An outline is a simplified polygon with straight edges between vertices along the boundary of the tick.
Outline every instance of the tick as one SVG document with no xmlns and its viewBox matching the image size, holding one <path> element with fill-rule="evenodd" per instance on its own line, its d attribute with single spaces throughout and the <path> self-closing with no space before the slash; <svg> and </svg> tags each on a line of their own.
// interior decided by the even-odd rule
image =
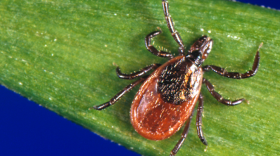
<svg viewBox="0 0 280 156">
<path fill-rule="evenodd" d="M 171 152 L 169 156 L 175 156 L 182 145 L 187 135 L 195 106 L 198 100 L 196 120 L 197 134 L 202 143 L 207 146 L 207 142 L 203 134 L 202 127 L 203 97 L 201 93 L 200 94 L 202 84 L 205 84 L 208 90 L 214 98 L 221 103 L 230 106 L 234 106 L 239 104 L 246 99 L 238 99 L 233 101 L 223 98 L 220 94 L 216 92 L 212 84 L 207 79 L 203 78 L 204 72 L 213 71 L 218 74 L 227 78 L 240 79 L 248 78 L 253 76 L 257 73 L 260 58 L 258 50 L 256 53 L 252 69 L 243 74 L 236 72 L 228 72 L 223 68 L 212 65 L 201 66 L 212 49 L 213 40 L 207 36 L 203 36 L 196 41 L 187 52 L 179 34 L 175 29 L 168 8 L 168 3 L 166 0 L 162 0 L 162 4 L 165 18 L 169 29 L 174 39 L 179 44 L 179 56 L 175 57 L 171 54 L 157 49 L 151 44 L 151 39 L 161 33 L 161 30 L 155 31 L 147 35 L 145 39 L 146 49 L 156 56 L 168 58 L 169 60 L 163 64 L 152 64 L 133 74 L 125 74 L 120 71 L 119 67 L 117 67 L 116 72 L 119 78 L 124 79 L 131 79 L 140 78 L 126 87 L 113 97 L 110 101 L 100 105 L 92 107 L 97 110 L 102 110 L 114 104 L 125 94 L 134 88 L 138 84 L 143 83 L 141 86 L 134 99 L 131 106 L 130 115 L 131 122 L 135 130 L 144 137 L 151 140 L 162 140 L 170 137 L 175 133 L 186 123 L 180 139 Z M 146 75 L 150 70 L 154 70 L 152 74 Z"/>
</svg>

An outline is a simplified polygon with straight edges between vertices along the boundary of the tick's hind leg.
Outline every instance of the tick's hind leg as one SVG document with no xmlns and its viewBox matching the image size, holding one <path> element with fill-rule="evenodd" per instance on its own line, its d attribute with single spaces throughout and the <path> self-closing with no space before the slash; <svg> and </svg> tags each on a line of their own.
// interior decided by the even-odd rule
<svg viewBox="0 0 280 156">
<path fill-rule="evenodd" d="M 197 130 L 197 134 L 203 144 L 207 146 L 207 142 L 205 138 L 204 137 L 202 129 L 202 121 L 203 105 L 203 97 L 201 93 L 199 96 L 199 104 L 197 109 L 196 124 Z"/>
<path fill-rule="evenodd" d="M 233 101 L 228 100 L 223 98 L 220 94 L 215 91 L 214 87 L 207 79 L 203 78 L 203 84 L 204 82 L 208 90 L 214 98 L 215 98 L 220 102 L 223 104 L 230 106 L 238 105 L 239 104 L 246 99 L 241 98 L 243 99 L 240 99 Z"/>
<path fill-rule="evenodd" d="M 135 79 L 135 78 L 143 76 L 145 74 L 150 71 L 158 68 L 161 64 L 152 64 L 144 68 L 137 72 L 131 74 L 127 74 L 121 73 L 120 69 L 118 66 L 116 69 L 117 76 L 122 79 Z"/>
<path fill-rule="evenodd" d="M 175 156 L 177 152 L 178 152 L 185 140 L 187 136 L 189 129 L 189 128 L 191 121 L 193 113 L 192 113 L 189 119 L 187 120 L 186 125 L 184 129 L 180 139 L 177 143 L 173 149 L 170 154 L 170 156 Z"/>
<path fill-rule="evenodd" d="M 151 52 L 153 54 L 160 57 L 166 57 L 170 59 L 174 57 L 173 56 L 171 53 L 169 53 L 163 51 L 159 51 L 152 45 L 151 44 L 151 39 L 156 36 L 160 34 L 162 32 L 160 29 L 159 31 L 155 31 L 147 35 L 145 39 L 145 43 L 147 50 Z"/>
<path fill-rule="evenodd" d="M 127 86 L 121 91 L 117 94 L 109 101 L 103 104 L 97 106 L 93 106 L 92 108 L 97 110 L 101 110 L 110 106 L 117 102 L 121 97 L 132 89 L 137 85 L 146 80 L 147 77 L 142 77 L 142 78 L 132 83 Z"/>
<path fill-rule="evenodd" d="M 207 71 L 211 70 L 220 75 L 228 78 L 238 79 L 242 79 L 247 78 L 254 76 L 257 72 L 258 70 L 260 57 L 259 55 L 259 51 L 260 50 L 258 50 L 255 56 L 254 62 L 252 68 L 252 70 L 250 70 L 243 74 L 236 72 L 228 72 L 223 68 L 217 66 L 211 65 L 207 65 L 202 67 L 203 69 L 203 71 Z M 259 49 L 262 45 L 262 43 L 259 47 Z"/>
</svg>

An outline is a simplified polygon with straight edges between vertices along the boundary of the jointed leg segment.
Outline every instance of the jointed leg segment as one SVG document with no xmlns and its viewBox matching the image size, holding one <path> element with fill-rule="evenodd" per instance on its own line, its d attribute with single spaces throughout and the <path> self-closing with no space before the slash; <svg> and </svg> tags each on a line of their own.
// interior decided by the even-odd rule
<svg viewBox="0 0 280 156">
<path fill-rule="evenodd" d="M 185 140 L 187 136 L 189 129 L 193 113 L 192 113 L 188 120 L 187 119 L 186 125 L 184 129 L 180 139 L 177 143 L 173 149 L 170 154 L 170 156 L 175 156 L 177 152 L 178 152 Z"/>
<path fill-rule="evenodd" d="M 220 94 L 215 91 L 214 87 L 207 79 L 203 78 L 203 84 L 204 82 L 208 90 L 214 98 L 215 98 L 220 102 L 223 104 L 230 106 L 234 106 L 239 104 L 246 99 L 241 98 L 243 99 L 240 99 L 233 101 L 228 100 L 223 98 Z"/>
<path fill-rule="evenodd" d="M 196 124 L 197 130 L 197 134 L 203 144 L 207 146 L 208 145 L 206 139 L 204 137 L 202 129 L 202 121 L 203 105 L 203 97 L 201 93 L 200 93 L 199 97 L 198 101 L 199 100 L 198 108 L 197 109 Z"/>
<path fill-rule="evenodd" d="M 168 2 L 166 0 L 162 0 L 162 4 L 165 17 L 167 24 L 168 27 L 170 31 L 172 36 L 174 39 L 179 45 L 179 52 L 181 56 L 184 55 L 185 47 L 181 38 L 178 32 L 176 31 L 178 30 L 175 30 L 173 22 L 171 16 L 170 17 L 168 6 L 169 8 Z"/>
<path fill-rule="evenodd" d="M 203 69 L 203 71 L 209 71 L 211 70 L 220 75 L 226 77 L 236 79 L 241 79 L 248 78 L 253 76 L 257 73 L 259 65 L 260 56 L 259 55 L 259 51 L 257 51 L 252 68 L 252 70 L 250 70 L 243 74 L 236 72 L 228 72 L 223 68 L 217 66 L 211 65 L 207 65 L 202 67 Z"/>
<path fill-rule="evenodd" d="M 174 56 L 170 53 L 162 51 L 158 51 L 151 43 L 151 39 L 156 36 L 160 34 L 162 32 L 160 29 L 159 31 L 155 31 L 147 35 L 145 39 L 145 43 L 147 50 L 154 54 L 155 55 L 161 57 L 166 57 L 170 59 L 174 58 L 172 57 Z"/>
<path fill-rule="evenodd" d="M 202 120 L 203 104 L 203 97 L 201 93 L 199 96 L 199 104 L 197 110 L 196 124 L 198 137 L 199 137 L 203 144 L 207 146 L 207 142 L 205 138 L 204 137 L 202 129 Z M 181 136 L 181 138 L 177 143 L 176 145 L 171 152 L 170 156 L 172 156 L 176 155 L 176 154 L 181 147 L 187 136 L 189 130 L 190 122 L 192 118 L 193 112 L 188 120 L 187 119 L 186 125 L 183 132 Z"/>
<path fill-rule="evenodd" d="M 110 101 L 103 104 L 97 106 L 93 106 L 92 108 L 97 110 L 101 110 L 110 106 L 117 102 L 124 94 L 128 92 L 132 89 L 137 85 L 146 80 L 148 78 L 146 77 L 142 77 L 142 78 L 132 83 L 127 86 L 121 91 L 113 97 Z"/>
<path fill-rule="evenodd" d="M 116 69 L 117 76 L 122 79 L 134 79 L 142 76 L 148 72 L 157 68 L 162 64 L 152 64 L 144 68 L 139 71 L 132 74 L 125 74 L 121 73 L 120 69 L 118 66 Z"/>
</svg>

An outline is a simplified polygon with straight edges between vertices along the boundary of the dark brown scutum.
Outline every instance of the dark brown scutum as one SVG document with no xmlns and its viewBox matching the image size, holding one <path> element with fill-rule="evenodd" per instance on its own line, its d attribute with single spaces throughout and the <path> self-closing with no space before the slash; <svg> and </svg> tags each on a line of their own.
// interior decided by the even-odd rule
<svg viewBox="0 0 280 156">
<path fill-rule="evenodd" d="M 187 100 L 187 98 L 181 98 L 183 97 L 187 97 L 191 89 L 190 82 L 191 74 L 193 73 L 185 73 L 189 71 L 187 67 L 187 64 L 184 59 L 181 60 L 165 67 L 160 76 L 158 83 L 158 91 L 161 95 L 162 99 L 166 102 L 167 102 L 178 105 Z"/>
</svg>

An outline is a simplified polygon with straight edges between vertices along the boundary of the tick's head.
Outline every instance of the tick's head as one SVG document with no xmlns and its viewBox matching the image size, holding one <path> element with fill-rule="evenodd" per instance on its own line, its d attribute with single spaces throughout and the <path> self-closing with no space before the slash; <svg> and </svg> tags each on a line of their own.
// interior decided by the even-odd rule
<svg viewBox="0 0 280 156">
<path fill-rule="evenodd" d="M 201 65 L 205 60 L 210 52 L 212 48 L 213 41 L 210 37 L 204 36 L 203 36 L 197 40 L 191 47 L 186 57 L 187 57 L 193 60 L 197 65 Z"/>
</svg>

